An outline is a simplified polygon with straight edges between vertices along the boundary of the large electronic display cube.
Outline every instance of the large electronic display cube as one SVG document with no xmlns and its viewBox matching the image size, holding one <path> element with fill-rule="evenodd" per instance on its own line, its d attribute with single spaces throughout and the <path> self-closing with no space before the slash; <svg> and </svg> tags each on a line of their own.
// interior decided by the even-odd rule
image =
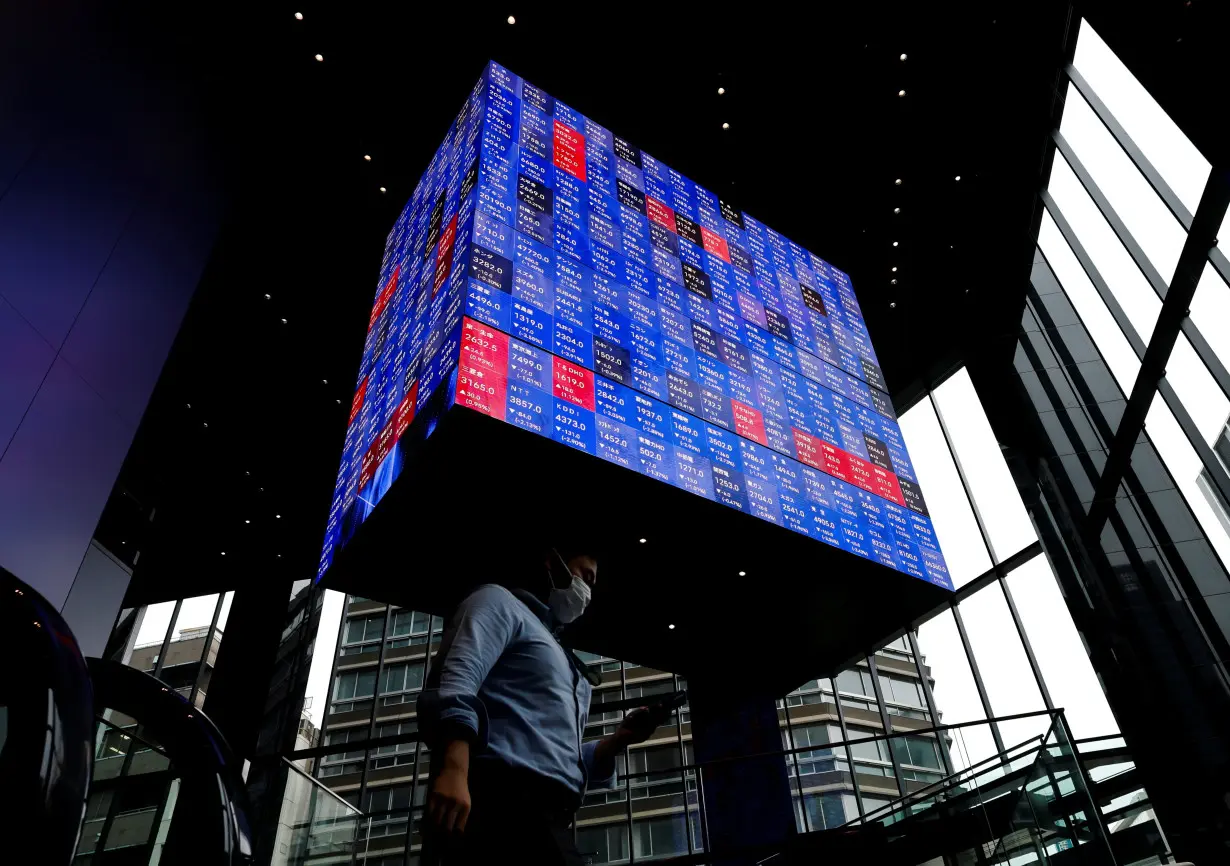
<svg viewBox="0 0 1230 866">
<path fill-rule="evenodd" d="M 321 577 L 407 467 L 425 455 L 418 447 L 455 413 L 477 413 L 589 456 L 571 471 L 616 489 L 632 482 L 598 469 L 600 462 L 737 513 L 736 534 L 755 520 L 946 590 L 952 587 L 849 276 L 507 70 L 490 63 L 388 237 L 320 563 Z M 486 444 L 453 456 L 456 484 L 481 472 L 508 496 L 537 482 L 518 473 L 525 455 L 542 450 L 515 436 L 497 466 Z M 413 498 L 437 499 L 451 483 L 443 475 Z M 708 511 L 698 502 L 692 515 L 683 504 L 682 527 Z M 476 444 L 505 437 L 488 426 Z M 560 494 L 559 511 L 577 506 Z"/>
</svg>

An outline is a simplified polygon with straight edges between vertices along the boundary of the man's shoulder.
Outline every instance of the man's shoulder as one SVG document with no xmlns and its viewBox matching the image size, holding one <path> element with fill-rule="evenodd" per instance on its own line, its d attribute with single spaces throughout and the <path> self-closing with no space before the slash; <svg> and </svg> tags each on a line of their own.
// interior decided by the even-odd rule
<svg viewBox="0 0 1230 866">
<path fill-rule="evenodd" d="M 500 611 L 510 615 L 520 616 L 524 609 L 524 605 L 511 590 L 499 584 L 489 583 L 476 586 L 465 598 L 461 604 L 462 608 L 474 610 L 479 609 Z"/>
<path fill-rule="evenodd" d="M 484 603 L 511 604 L 517 601 L 515 595 L 507 588 L 501 585 L 492 583 L 478 585 L 466 596 L 465 603 Z"/>
</svg>

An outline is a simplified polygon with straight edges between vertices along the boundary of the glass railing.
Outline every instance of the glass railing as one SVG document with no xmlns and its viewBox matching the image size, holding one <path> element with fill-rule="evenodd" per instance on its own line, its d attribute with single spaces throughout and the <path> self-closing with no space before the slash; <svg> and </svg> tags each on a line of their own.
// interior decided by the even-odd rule
<svg viewBox="0 0 1230 866">
<path fill-rule="evenodd" d="M 874 837 L 877 844 L 916 845 L 915 829 L 953 821 L 967 835 L 971 848 L 937 850 L 916 862 L 965 850 L 975 862 L 1047 863 L 1056 852 L 1091 845 L 1085 863 L 1099 863 L 1103 852 L 1109 853 L 1101 814 L 1089 797 L 1089 776 L 1069 738 L 1061 710 L 852 738 L 724 760 L 620 773 L 611 789 L 589 791 L 576 819 L 577 842 L 591 864 L 680 859 L 680 862 L 707 863 L 711 852 L 719 861 L 728 851 L 714 849 L 709 822 L 715 813 L 705 808 L 707 782 L 711 797 L 725 793 L 733 764 L 748 761 L 753 775 L 768 767 L 784 768 L 801 841 L 823 845 L 825 832 L 839 828 L 847 840 L 851 833 Z M 379 856 L 386 845 L 401 845 L 413 853 L 417 849 L 420 808 L 365 814 L 288 762 L 290 780 L 280 829 L 288 853 L 275 862 L 292 865 Z M 993 728 L 1043 731 L 979 761 L 967 761 L 989 739 Z M 918 744 L 934 744 L 934 758 L 969 764 L 944 776 L 944 770 L 913 762 L 927 754 Z M 415 735 L 369 741 L 369 747 L 399 746 Z M 306 750 L 302 757 L 324 758 L 330 747 Z M 940 824 L 939 846 L 949 825 Z M 1104 744 L 1109 759 L 1116 744 Z M 1136 803 L 1123 803 L 1125 816 Z"/>
<path fill-rule="evenodd" d="M 309 863 L 350 862 L 350 858 L 361 851 L 366 840 L 362 833 L 367 817 L 360 810 L 309 775 L 289 760 L 282 759 L 286 780 L 270 866 L 302 866 Z"/>
</svg>

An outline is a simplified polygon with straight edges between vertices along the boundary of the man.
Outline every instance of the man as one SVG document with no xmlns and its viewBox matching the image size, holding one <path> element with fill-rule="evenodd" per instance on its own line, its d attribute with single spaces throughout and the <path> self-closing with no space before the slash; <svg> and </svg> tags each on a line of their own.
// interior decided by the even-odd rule
<svg viewBox="0 0 1230 866">
<path fill-rule="evenodd" d="M 616 757 L 626 746 L 646 741 L 670 710 L 642 708 L 628 715 L 615 733 L 601 740 L 582 744 L 592 688 L 584 664 L 557 641 L 557 631 L 583 613 L 597 584 L 598 561 L 589 554 L 562 555 L 554 551 L 513 590 L 492 583 L 478 587 L 459 605 L 446 631 L 433 673 L 418 703 L 420 723 L 434 760 L 424 819 L 426 826 L 425 862 L 456 866 L 514 861 L 546 866 L 581 864 L 573 839 L 572 819 L 587 786 L 602 787 L 612 784 Z"/>
</svg>

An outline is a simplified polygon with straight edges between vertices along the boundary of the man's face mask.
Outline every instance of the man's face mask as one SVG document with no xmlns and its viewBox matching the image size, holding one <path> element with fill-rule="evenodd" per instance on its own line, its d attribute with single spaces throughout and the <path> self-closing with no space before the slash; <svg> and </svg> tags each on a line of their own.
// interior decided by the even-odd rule
<svg viewBox="0 0 1230 866">
<path fill-rule="evenodd" d="M 591 587 L 582 579 L 574 575 L 569 586 L 563 589 L 552 587 L 548 603 L 550 610 L 558 621 L 564 624 L 573 622 L 584 612 L 590 601 L 591 595 Z"/>
</svg>

